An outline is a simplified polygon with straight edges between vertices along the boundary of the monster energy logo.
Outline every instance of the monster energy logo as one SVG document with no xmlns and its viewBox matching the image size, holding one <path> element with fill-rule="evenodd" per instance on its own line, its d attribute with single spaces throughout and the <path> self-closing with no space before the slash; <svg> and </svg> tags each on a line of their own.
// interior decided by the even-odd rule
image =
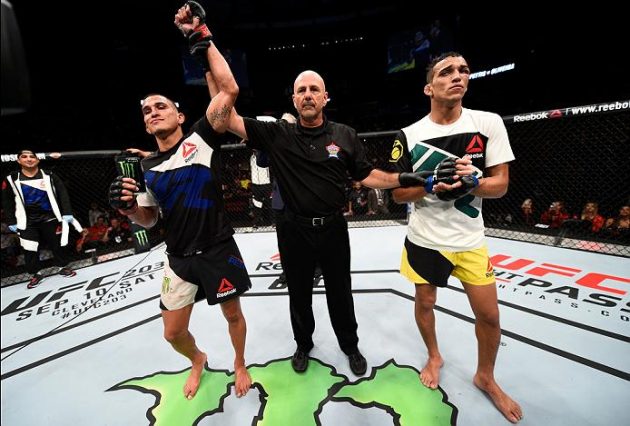
<svg viewBox="0 0 630 426">
<path fill-rule="evenodd" d="M 148 240 L 148 235 L 146 231 L 147 230 L 139 230 L 134 233 L 134 235 L 139 245 L 143 246 L 148 245 L 149 241 Z"/>
<path fill-rule="evenodd" d="M 171 278 L 169 277 L 164 276 L 162 285 L 162 289 L 161 293 L 163 294 L 167 294 L 169 292 L 170 288 Z"/>
<path fill-rule="evenodd" d="M 120 171 L 121 171 L 122 175 L 126 177 L 135 178 L 135 174 L 134 165 L 131 163 L 124 161 L 118 161 Z"/>
</svg>

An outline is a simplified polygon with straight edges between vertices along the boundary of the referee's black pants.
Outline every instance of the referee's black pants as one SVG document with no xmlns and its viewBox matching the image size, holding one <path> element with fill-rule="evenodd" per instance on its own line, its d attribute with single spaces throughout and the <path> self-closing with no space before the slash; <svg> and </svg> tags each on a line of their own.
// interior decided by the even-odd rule
<svg viewBox="0 0 630 426">
<path fill-rule="evenodd" d="M 279 218 L 277 229 L 278 242 L 281 259 L 288 283 L 291 322 L 295 340 L 299 349 L 308 352 L 313 348 L 312 334 L 315 328 L 315 323 L 312 306 L 313 280 L 315 267 L 318 262 L 323 272 L 328 309 L 332 325 L 342 351 L 348 355 L 358 351 L 357 325 L 351 289 L 350 262 L 350 247 L 347 223 L 344 217 L 340 214 L 323 226 L 311 226 L 286 217 Z"/>
</svg>

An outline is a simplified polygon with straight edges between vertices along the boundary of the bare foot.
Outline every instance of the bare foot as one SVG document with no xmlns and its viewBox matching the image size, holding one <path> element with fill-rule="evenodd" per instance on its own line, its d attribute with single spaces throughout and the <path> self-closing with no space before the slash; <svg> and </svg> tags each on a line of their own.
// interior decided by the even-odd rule
<svg viewBox="0 0 630 426">
<path fill-rule="evenodd" d="M 199 354 L 193 362 L 192 365 L 190 374 L 187 379 L 183 389 L 184 395 L 189 400 L 193 398 L 196 394 L 200 384 L 201 376 L 202 376 L 207 359 L 207 355 L 203 352 L 199 352 Z"/>
<path fill-rule="evenodd" d="M 498 385 L 494 380 L 490 381 L 484 381 L 478 374 L 474 377 L 473 381 L 476 386 L 483 391 L 490 397 L 497 408 L 511 423 L 517 423 L 524 417 L 520 405 L 510 398 Z"/>
<path fill-rule="evenodd" d="M 251 386 L 252 382 L 251 377 L 245 366 L 241 366 L 236 368 L 235 369 L 235 386 L 236 396 L 240 398 L 246 394 L 249 390 Z"/>
<path fill-rule="evenodd" d="M 436 389 L 439 384 L 439 376 L 440 370 L 443 364 L 442 358 L 429 358 L 425 366 L 420 373 L 420 379 L 423 385 L 431 389 Z"/>
</svg>

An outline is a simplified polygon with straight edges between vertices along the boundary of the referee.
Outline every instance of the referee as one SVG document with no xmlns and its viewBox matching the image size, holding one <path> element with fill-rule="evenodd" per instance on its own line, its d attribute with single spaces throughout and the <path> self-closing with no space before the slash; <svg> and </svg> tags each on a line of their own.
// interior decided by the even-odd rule
<svg viewBox="0 0 630 426">
<path fill-rule="evenodd" d="M 330 318 L 341 349 L 348 356 L 350 368 L 355 375 L 364 375 L 368 364 L 358 348 L 357 324 L 351 289 L 349 233 L 342 211 L 346 202 L 345 189 L 348 172 L 353 179 L 369 187 L 386 189 L 400 186 L 425 185 L 425 180 L 415 173 L 390 174 L 374 168 L 367 160 L 363 147 L 354 128 L 327 120 L 322 111 L 329 99 L 322 77 L 314 71 L 303 71 L 294 82 L 293 103 L 299 115 L 298 123 L 290 124 L 284 120 L 265 122 L 242 117 L 235 112 L 231 115 L 229 130 L 244 139 L 250 148 L 263 150 L 268 153 L 285 205 L 284 212 L 277 224 L 279 250 L 288 282 L 291 322 L 297 347 L 291 361 L 295 372 L 304 372 L 308 365 L 308 354 L 314 345 L 312 340 L 315 324 L 312 307 L 313 275 L 317 263 L 322 269 Z"/>
</svg>

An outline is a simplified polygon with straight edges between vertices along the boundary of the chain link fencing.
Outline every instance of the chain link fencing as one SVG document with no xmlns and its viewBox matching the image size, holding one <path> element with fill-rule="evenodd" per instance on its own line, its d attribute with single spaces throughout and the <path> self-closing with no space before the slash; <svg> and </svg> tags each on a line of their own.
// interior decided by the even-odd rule
<svg viewBox="0 0 630 426">
<path fill-rule="evenodd" d="M 508 193 L 500 199 L 484 199 L 483 214 L 489 236 L 630 257 L 630 232 L 619 219 L 620 209 L 630 204 L 630 169 L 627 165 L 630 142 L 630 109 L 625 102 L 626 108 L 601 112 L 601 105 L 581 107 L 504 117 L 516 159 L 510 166 L 510 185 Z M 70 194 L 74 215 L 85 228 L 90 227 L 90 217 L 103 216 L 107 227 L 118 214 L 108 206 L 107 195 L 109 186 L 117 174 L 114 159 L 121 151 L 87 151 L 39 154 L 41 168 L 52 171 L 62 178 Z M 274 216 L 270 210 L 271 184 L 263 188 L 263 209 L 253 201 L 251 160 L 252 151 L 242 144 L 223 146 L 223 184 L 226 212 L 237 232 L 274 231 Z M 79 244 L 83 236 L 77 232 L 71 233 L 69 248 L 72 254 L 72 266 L 76 268 L 147 250 L 163 242 L 161 223 L 146 231 L 121 219 L 131 239 L 115 243 Z M 349 178 L 346 217 L 351 227 L 382 226 L 406 223 L 408 206 L 394 203 L 388 191 L 376 191 L 360 188 L 353 189 Z M 27 280 L 22 256 L 3 220 L 2 231 L 2 286 Z M 386 169 L 390 152 L 396 131 L 360 133 L 369 160 L 376 167 Z M 583 206 L 588 202 L 595 202 L 604 222 L 598 227 L 582 218 Z M 2 177 L 17 169 L 16 154 L 2 155 Z M 41 255 L 44 274 L 57 272 L 51 265 L 50 252 L 44 249 Z M 551 205 L 562 204 L 560 217 L 545 213 Z M 523 204 L 531 206 L 531 213 Z"/>
</svg>

